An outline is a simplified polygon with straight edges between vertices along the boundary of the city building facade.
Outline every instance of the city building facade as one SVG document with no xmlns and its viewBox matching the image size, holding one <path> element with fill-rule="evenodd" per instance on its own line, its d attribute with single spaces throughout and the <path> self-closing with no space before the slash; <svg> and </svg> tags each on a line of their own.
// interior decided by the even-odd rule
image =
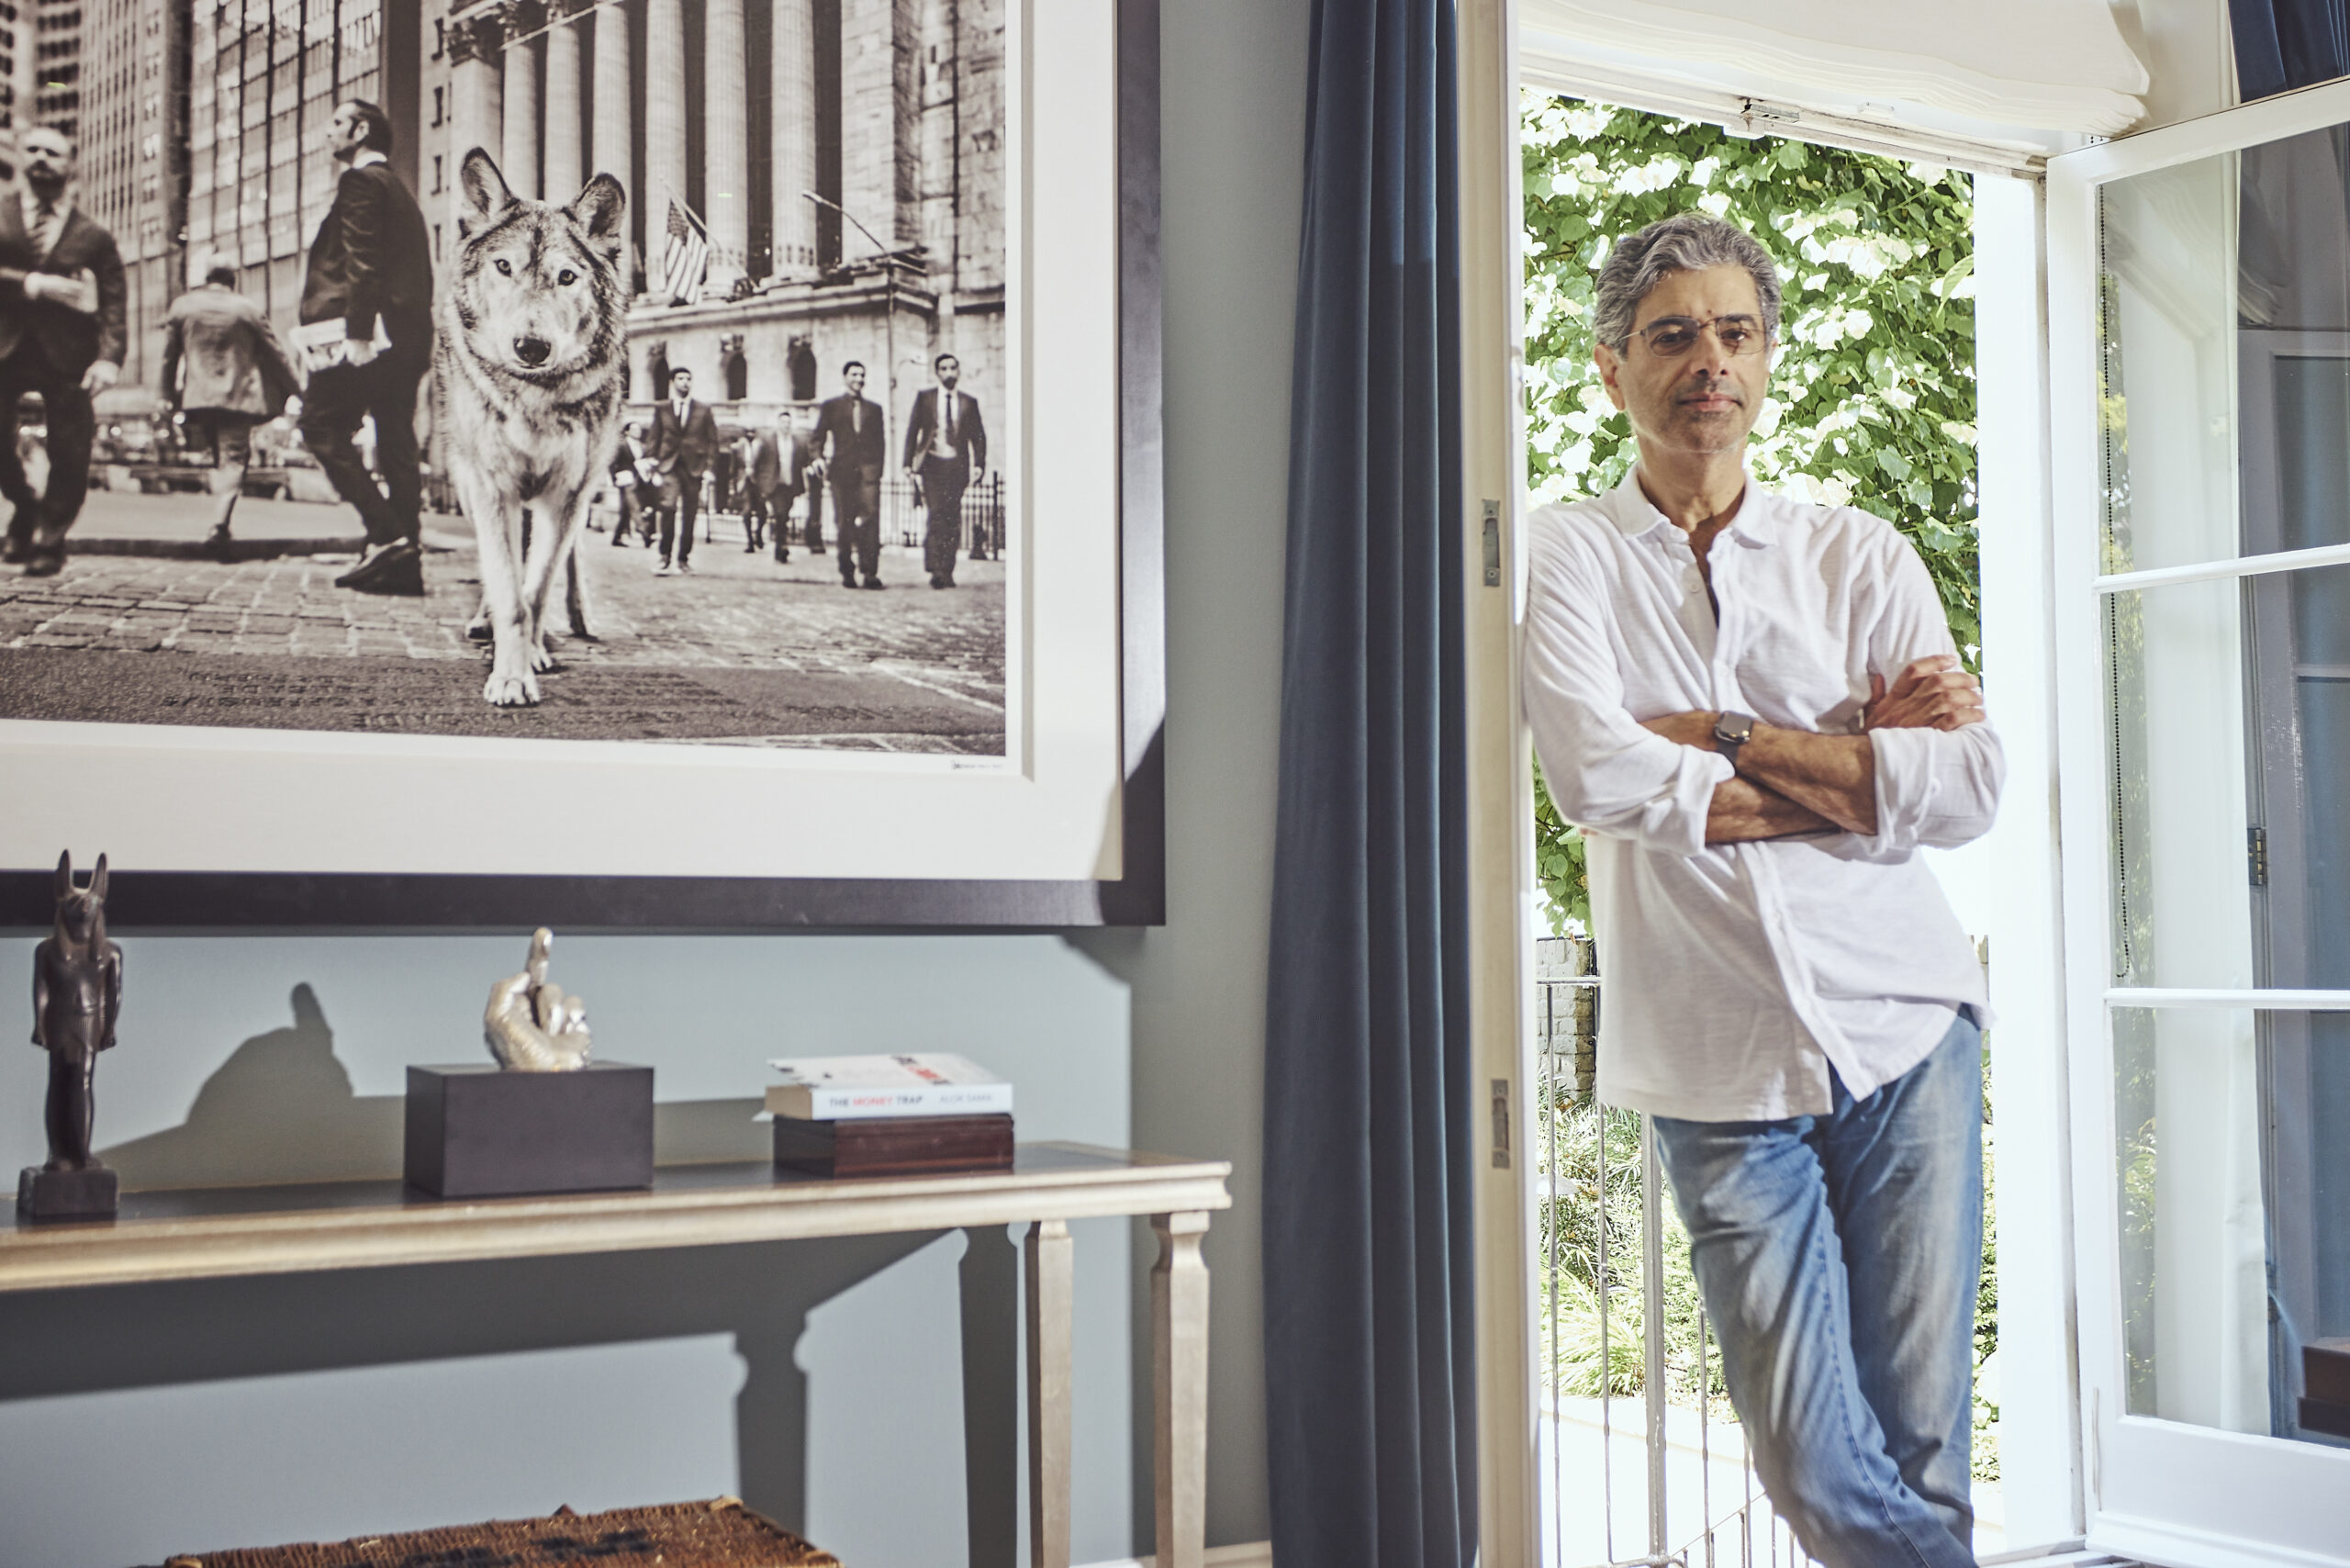
<svg viewBox="0 0 2350 1568">
<path fill-rule="evenodd" d="M 629 190 L 635 307 L 631 315 L 632 398 L 649 402 L 667 368 L 693 368 L 698 392 L 740 425 L 766 423 L 778 408 L 837 394 L 846 361 L 867 365 L 867 396 L 884 406 L 893 437 L 939 353 L 957 354 L 964 386 L 991 416 L 1003 408 L 1005 362 L 1005 43 L 1004 0 L 425 0 L 419 190 L 442 256 L 456 242 L 461 159 L 472 146 L 489 150 L 517 193 L 567 202 L 596 172 L 610 172 Z M 678 291 L 666 269 L 669 232 L 677 224 L 708 240 L 707 274 Z"/>
<path fill-rule="evenodd" d="M 393 164 L 420 196 L 441 275 L 459 241 L 459 166 L 467 149 L 488 149 L 518 194 L 566 202 L 599 170 L 619 178 L 630 195 L 631 398 L 648 406 L 674 367 L 688 367 L 728 425 L 747 429 L 842 391 L 844 364 L 861 361 L 898 451 L 903 420 L 942 352 L 962 361 L 962 383 L 1000 433 L 1007 386 L 1005 0 L 0 0 L 31 21 L 39 42 L 35 118 L 82 137 L 82 202 L 115 233 L 131 274 L 129 385 L 154 385 L 169 300 L 221 262 L 285 332 L 296 322 L 308 246 L 335 196 L 338 170 L 320 140 L 336 104 L 356 97 L 380 104 L 394 125 Z M 681 278 L 667 265 L 673 228 L 708 241 L 707 271 Z"/>
<path fill-rule="evenodd" d="M 69 137 L 78 137 L 81 103 L 80 79 L 84 50 L 84 0 L 18 0 L 19 6 L 29 5 L 32 37 L 33 122 L 62 129 Z"/>
<path fill-rule="evenodd" d="M 189 0 L 84 0 L 78 153 L 83 207 L 113 235 L 125 265 L 130 323 L 123 380 L 143 387 L 153 381 L 160 365 L 162 314 L 183 284 L 182 245 L 188 191 Z"/>
<path fill-rule="evenodd" d="M 32 82 L 33 49 L 27 24 L 30 17 L 29 0 L 0 0 L 0 130 L 11 130 L 21 123 L 29 123 L 29 113 L 34 95 Z"/>
<path fill-rule="evenodd" d="M 407 28 L 386 28 L 386 17 L 408 11 L 395 0 L 196 0 L 191 22 L 185 280 L 220 262 L 239 269 L 241 289 L 263 303 L 285 331 L 296 321 L 308 245 L 334 198 L 340 171 L 321 143 L 322 133 L 337 104 L 357 97 L 384 105 L 394 121 L 394 164 L 413 180 L 415 39 Z"/>
</svg>

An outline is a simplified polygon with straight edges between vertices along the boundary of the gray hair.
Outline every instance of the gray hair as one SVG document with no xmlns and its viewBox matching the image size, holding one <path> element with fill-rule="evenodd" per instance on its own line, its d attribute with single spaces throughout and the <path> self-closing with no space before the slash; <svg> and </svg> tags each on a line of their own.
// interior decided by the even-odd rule
<svg viewBox="0 0 2350 1568">
<path fill-rule="evenodd" d="M 1701 211 L 1681 213 L 1652 223 L 1614 245 L 1595 285 L 1593 323 L 1595 340 L 1621 353 L 1629 342 L 1639 303 L 1670 274 L 1726 265 L 1743 266 L 1756 284 L 1765 331 L 1775 342 L 1780 320 L 1782 292 L 1775 267 L 1759 242 L 1742 228 Z"/>
</svg>

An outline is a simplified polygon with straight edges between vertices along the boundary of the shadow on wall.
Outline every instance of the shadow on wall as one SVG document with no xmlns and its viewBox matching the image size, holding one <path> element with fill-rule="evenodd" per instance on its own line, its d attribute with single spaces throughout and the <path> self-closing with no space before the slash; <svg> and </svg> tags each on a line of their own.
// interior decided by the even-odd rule
<svg viewBox="0 0 2350 1568">
<path fill-rule="evenodd" d="M 0 1358 L 0 1404 L 33 1400 L 722 1334 L 731 1336 L 747 1374 L 735 1405 L 736 1479 L 717 1483 L 789 1527 L 805 1528 L 809 1500 L 811 1379 L 799 1361 L 811 1312 L 931 1244 L 939 1233 L 380 1269 L 0 1294 L 0 1344 L 44 1346 L 41 1355 Z M 357 1096 L 314 988 L 294 987 L 289 1025 L 246 1039 L 200 1088 L 182 1126 L 103 1150 L 129 1187 L 170 1188 L 395 1178 L 399 1174 L 403 1103 L 397 1096 Z M 1012 1568 L 1015 1558 L 1017 1253 L 1001 1226 L 968 1233 L 960 1266 L 967 1522 L 975 1566 Z M 716 1100 L 660 1105 L 655 1128 L 663 1161 L 761 1159 L 767 1128 L 752 1121 L 755 1100 Z M 355 1456 L 322 1449 L 304 1484 L 344 1495 L 355 1517 L 398 1506 L 398 1497 L 368 1500 L 375 1477 Z M 258 1512 L 282 1477 L 232 1477 L 229 1486 L 252 1485 Z M 509 1423 L 521 1441 L 541 1413 L 520 1413 Z M 299 1392 L 287 1390 L 286 1419 L 304 1420 Z M 676 1499 L 608 1498 L 598 1506 Z M 632 1416 L 610 1412 L 619 1434 Z"/>
<path fill-rule="evenodd" d="M 226 1280 L 0 1294 L 0 1343 L 43 1346 L 41 1354 L 0 1358 L 0 1402 L 497 1356 L 717 1333 L 731 1334 L 747 1372 L 734 1411 L 740 1495 L 789 1527 L 803 1526 L 807 1508 L 809 1379 L 794 1357 L 811 1310 L 935 1239 L 926 1235 L 419 1267 L 339 1271 L 257 1281 Z M 399 1500 L 368 1497 L 381 1482 L 355 1439 L 348 1454 L 322 1446 L 308 1474 L 297 1477 L 222 1474 L 214 1485 L 252 1489 L 252 1512 L 265 1515 L 274 1488 L 288 1482 L 344 1495 L 356 1520 L 398 1511 Z M 473 1411 L 464 1422 L 527 1442 L 535 1415 Z M 630 1410 L 607 1412 L 613 1445 L 635 1442 Z M 285 1421 L 316 1420 L 291 1386 L 277 1397 Z M 1013 1415 L 996 1412 L 1008 1451 Z M 334 1412 L 335 1420 L 365 1421 L 364 1409 Z M 679 1499 L 611 1498 L 600 1506 Z M 576 1500 L 551 1491 L 543 1506 Z"/>
<path fill-rule="evenodd" d="M 246 1039 L 201 1086 L 182 1126 L 99 1150 L 127 1191 L 395 1179 L 402 1174 L 403 1100 L 397 1096 L 358 1096 L 348 1071 L 335 1055 L 333 1031 L 313 988 L 305 982 L 291 991 L 292 1024 Z M 656 1161 L 666 1164 L 757 1159 L 768 1153 L 767 1130 L 753 1120 L 761 1102 L 745 1098 L 663 1103 L 655 1110 Z"/>
</svg>

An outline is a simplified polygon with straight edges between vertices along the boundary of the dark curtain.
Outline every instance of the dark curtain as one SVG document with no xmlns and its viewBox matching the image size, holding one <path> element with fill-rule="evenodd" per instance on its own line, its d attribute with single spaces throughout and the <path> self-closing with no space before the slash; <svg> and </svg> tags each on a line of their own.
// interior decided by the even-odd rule
<svg viewBox="0 0 2350 1568">
<path fill-rule="evenodd" d="M 2241 99 L 2246 102 L 2350 74 L 2350 0 L 2231 0 L 2230 11 Z"/>
<path fill-rule="evenodd" d="M 1468 997 L 1454 16 L 1450 0 L 1322 0 L 1315 9 L 1308 92 L 1308 145 L 1292 390 L 1281 772 L 1274 870 L 1265 1107 L 1265 1312 L 1273 1554 L 1281 1568 L 1469 1568 L 1476 1540 L 1471 1181 L 1473 1138 Z"/>
</svg>

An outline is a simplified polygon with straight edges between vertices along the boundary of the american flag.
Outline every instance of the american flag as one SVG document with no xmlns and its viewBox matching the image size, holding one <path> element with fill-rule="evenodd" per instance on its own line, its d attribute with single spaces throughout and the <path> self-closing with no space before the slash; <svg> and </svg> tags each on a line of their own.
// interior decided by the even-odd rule
<svg viewBox="0 0 2350 1568">
<path fill-rule="evenodd" d="M 710 245 L 698 222 L 674 198 L 669 203 L 662 264 L 665 294 L 673 304 L 687 303 L 698 298 L 707 270 Z"/>
</svg>

